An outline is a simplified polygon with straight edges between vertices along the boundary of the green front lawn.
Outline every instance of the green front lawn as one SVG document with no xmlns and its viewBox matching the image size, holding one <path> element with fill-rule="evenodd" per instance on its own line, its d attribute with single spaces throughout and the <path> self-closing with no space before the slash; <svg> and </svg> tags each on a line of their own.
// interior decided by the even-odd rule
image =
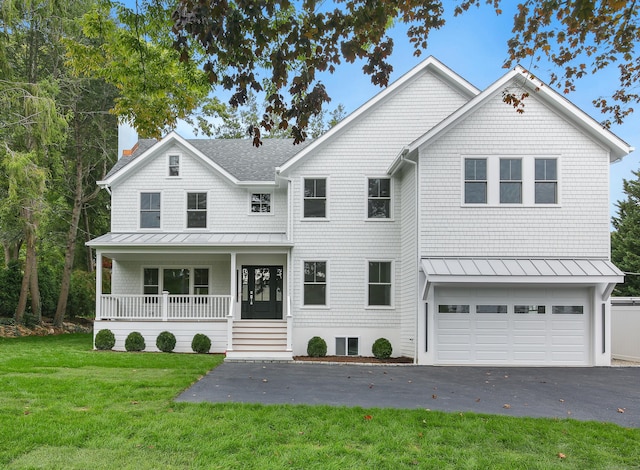
<svg viewBox="0 0 640 470">
<path fill-rule="evenodd" d="M 612 424 L 588 423 L 569 420 L 529 419 L 431 411 L 346 408 L 319 406 L 280 406 L 172 403 L 173 397 L 223 360 L 220 356 L 187 354 L 92 352 L 90 335 L 0 339 L 0 467 L 11 469 L 220 469 L 316 468 L 320 469 L 483 468 L 638 468 L 640 464 L 640 429 L 625 429 Z"/>
</svg>

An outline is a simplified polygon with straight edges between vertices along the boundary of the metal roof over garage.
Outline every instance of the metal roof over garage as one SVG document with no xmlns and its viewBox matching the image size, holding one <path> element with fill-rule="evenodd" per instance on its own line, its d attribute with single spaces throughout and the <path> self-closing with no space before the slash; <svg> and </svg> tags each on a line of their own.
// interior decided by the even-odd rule
<svg viewBox="0 0 640 470">
<path fill-rule="evenodd" d="M 478 258 L 424 258 L 422 262 L 422 269 L 428 277 L 433 276 L 443 277 L 454 276 L 476 277 L 480 276 L 485 277 L 521 276 L 532 277 L 580 277 L 589 276 L 622 277 L 623 273 L 608 260 L 600 259 L 524 259 L 520 258 L 508 259 Z"/>
<path fill-rule="evenodd" d="M 426 281 L 423 287 L 423 299 L 432 284 L 457 284 L 489 283 L 528 284 L 532 283 L 543 284 L 580 284 L 585 285 L 606 284 L 610 286 L 605 291 L 611 291 L 616 283 L 623 282 L 625 276 L 610 260 L 600 259 L 578 259 L 574 258 L 560 259 L 518 258 L 422 258 L 421 267 L 426 277 Z"/>
</svg>

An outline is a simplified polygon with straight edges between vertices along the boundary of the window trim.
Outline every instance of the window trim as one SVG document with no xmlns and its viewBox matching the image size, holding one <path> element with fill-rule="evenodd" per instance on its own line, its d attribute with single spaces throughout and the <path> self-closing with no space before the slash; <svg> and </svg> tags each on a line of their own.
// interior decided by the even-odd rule
<svg viewBox="0 0 640 470">
<path fill-rule="evenodd" d="M 365 176 L 364 193 L 365 200 L 364 217 L 365 221 L 370 222 L 387 222 L 394 221 L 394 178 L 385 175 L 383 176 Z M 369 181 L 373 179 L 382 180 L 389 180 L 389 212 L 388 217 L 379 218 L 373 217 L 369 217 L 369 200 L 372 199 L 369 195 Z M 388 199 L 386 198 L 374 198 L 377 199 Z"/>
<path fill-rule="evenodd" d="M 168 152 L 166 155 L 166 177 L 173 179 L 178 179 L 182 177 L 182 160 L 183 162 L 182 154 L 178 152 Z M 171 175 L 171 157 L 178 157 L 178 165 L 177 163 L 178 171 L 178 175 Z"/>
<path fill-rule="evenodd" d="M 138 190 L 138 198 L 137 225 L 139 230 L 144 231 L 158 231 L 163 229 L 163 209 L 164 199 L 162 190 Z M 160 206 L 159 210 L 160 220 L 159 227 L 142 227 L 142 194 L 159 194 L 160 198 Z"/>
<path fill-rule="evenodd" d="M 209 204 L 210 198 L 209 191 L 205 190 L 185 190 L 185 229 L 190 231 L 195 230 L 207 230 L 209 226 Z M 205 194 L 206 198 L 205 220 L 205 227 L 189 227 L 189 211 L 201 212 L 204 210 L 198 209 L 189 209 L 189 194 Z"/>
<path fill-rule="evenodd" d="M 184 265 L 141 265 L 141 284 L 142 282 L 141 290 L 144 294 L 144 271 L 147 269 L 156 269 L 158 272 L 158 295 L 161 295 L 165 289 L 164 284 L 164 269 L 189 269 L 189 294 L 174 294 L 177 295 L 194 295 L 195 281 L 195 269 L 208 269 L 208 283 L 209 295 L 216 295 L 211 293 L 213 286 L 212 279 L 213 281 L 213 268 L 209 265 L 198 265 L 200 264 L 193 265 L 188 264 Z M 157 295 L 155 294 L 147 294 L 150 295 Z"/>
<path fill-rule="evenodd" d="M 365 270 L 365 309 L 372 310 L 391 310 L 395 308 L 395 294 L 394 290 L 395 286 L 395 261 L 392 259 L 367 259 L 364 264 Z M 371 305 L 369 295 L 370 280 L 369 275 L 369 262 L 382 263 L 390 263 L 390 305 Z M 376 283 L 380 285 L 387 285 L 382 283 Z"/>
<path fill-rule="evenodd" d="M 311 221 L 329 221 L 330 219 L 329 215 L 330 205 L 330 179 L 328 176 L 318 175 L 308 175 L 301 177 L 301 220 L 306 222 Z M 306 198 L 305 195 L 305 184 L 306 180 L 316 180 L 321 179 L 325 180 L 325 217 L 306 217 L 304 203 Z"/>
<path fill-rule="evenodd" d="M 271 216 L 275 215 L 274 206 L 274 200 L 275 192 L 272 190 L 248 190 L 248 216 L 256 216 L 260 217 Z M 252 206 L 253 202 L 252 198 L 254 194 L 270 194 L 270 212 L 252 212 Z"/>
<path fill-rule="evenodd" d="M 330 272 L 330 262 L 326 259 L 313 258 L 309 259 L 305 259 L 301 260 L 301 274 L 300 279 L 301 285 L 300 308 L 305 309 L 321 309 L 325 310 L 330 308 L 330 288 L 329 284 Z M 312 262 L 325 262 L 325 268 L 326 277 L 325 284 L 325 304 L 305 304 L 305 285 L 306 285 L 304 273 L 305 263 L 309 263 Z"/>
<path fill-rule="evenodd" d="M 530 207 L 543 208 L 562 208 L 562 156 L 555 154 L 498 154 L 486 155 L 466 154 L 460 156 L 460 207 L 471 208 L 485 207 L 514 208 Z M 487 203 L 465 203 L 465 185 L 466 181 L 465 174 L 465 163 L 466 159 L 487 159 Z M 556 160 L 556 203 L 535 203 L 535 161 L 540 159 Z M 521 203 L 500 203 L 500 160 L 521 160 Z"/>
</svg>

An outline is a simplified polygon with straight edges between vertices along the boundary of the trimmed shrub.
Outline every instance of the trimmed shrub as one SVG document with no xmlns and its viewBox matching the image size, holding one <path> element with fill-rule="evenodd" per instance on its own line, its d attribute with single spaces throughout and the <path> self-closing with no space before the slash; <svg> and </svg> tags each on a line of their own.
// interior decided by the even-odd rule
<svg viewBox="0 0 640 470">
<path fill-rule="evenodd" d="M 197 353 L 205 354 L 209 352 L 211 347 L 211 341 L 208 336 L 199 333 L 194 336 L 191 345 L 192 350 Z"/>
<path fill-rule="evenodd" d="M 127 337 L 125 341 L 125 347 L 126 351 L 132 351 L 136 352 L 139 351 L 143 351 L 146 347 L 144 339 L 141 333 L 135 331 L 130 333 Z"/>
<path fill-rule="evenodd" d="M 372 352 L 375 358 L 380 359 L 386 359 L 390 357 L 392 353 L 392 347 L 390 342 L 385 338 L 378 338 L 374 343 L 372 347 Z"/>
<path fill-rule="evenodd" d="M 327 353 L 327 344 L 323 338 L 315 336 L 309 340 L 307 348 L 307 355 L 311 357 L 325 357 Z"/>
<path fill-rule="evenodd" d="M 96 349 L 101 350 L 110 350 L 114 347 L 115 343 L 115 337 L 111 330 L 107 329 L 101 329 L 96 335 L 94 344 Z"/>
<path fill-rule="evenodd" d="M 156 340 L 156 345 L 159 350 L 163 352 L 172 352 L 175 347 L 176 343 L 176 339 L 174 335 L 168 331 L 162 331 L 158 336 Z"/>
</svg>

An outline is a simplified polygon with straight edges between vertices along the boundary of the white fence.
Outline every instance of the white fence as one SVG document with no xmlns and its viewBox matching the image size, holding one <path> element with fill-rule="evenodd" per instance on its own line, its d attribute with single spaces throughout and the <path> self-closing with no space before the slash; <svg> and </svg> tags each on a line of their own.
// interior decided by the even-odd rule
<svg viewBox="0 0 640 470">
<path fill-rule="evenodd" d="M 612 358 L 631 361 L 640 361 L 640 298 L 636 297 L 611 297 L 611 326 Z"/>
<path fill-rule="evenodd" d="M 98 312 L 96 316 L 96 320 L 149 320 L 154 321 L 207 320 L 224 319 L 230 314 L 232 296 L 224 295 L 170 295 L 166 292 L 161 295 L 122 295 L 104 294 L 100 296 Z"/>
</svg>

